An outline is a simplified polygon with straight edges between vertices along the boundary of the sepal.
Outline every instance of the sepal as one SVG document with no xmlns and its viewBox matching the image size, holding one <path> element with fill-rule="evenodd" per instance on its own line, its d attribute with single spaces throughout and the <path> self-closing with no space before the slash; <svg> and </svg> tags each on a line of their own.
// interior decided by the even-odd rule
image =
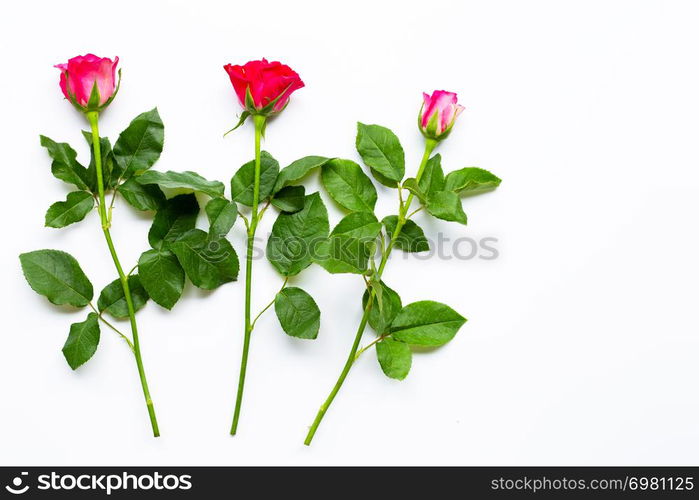
<svg viewBox="0 0 699 500">
<path fill-rule="evenodd" d="M 241 113 L 239 120 L 235 126 L 234 127 L 223 134 L 223 137 L 225 137 L 230 133 L 234 131 L 245 123 L 245 122 L 251 115 L 252 114 L 248 111 L 246 110 Z"/>
<path fill-rule="evenodd" d="M 83 113 L 103 111 L 115 98 L 120 88 L 122 73 L 120 68 L 118 74 L 119 78 L 117 84 L 113 93 L 105 103 L 100 105 L 101 98 L 99 92 L 97 81 L 94 81 L 90 96 L 88 100 L 87 106 L 83 106 L 78 103 L 75 94 L 70 90 L 69 79 L 69 74 L 66 70 L 64 73 L 66 80 L 66 91 L 68 95 L 68 99 L 77 110 Z"/>
</svg>

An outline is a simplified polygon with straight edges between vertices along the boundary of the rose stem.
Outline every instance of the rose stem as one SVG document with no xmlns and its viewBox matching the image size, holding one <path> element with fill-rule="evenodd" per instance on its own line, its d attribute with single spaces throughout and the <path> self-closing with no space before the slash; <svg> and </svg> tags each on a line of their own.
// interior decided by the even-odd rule
<svg viewBox="0 0 699 500">
<path fill-rule="evenodd" d="M 312 425 L 309 430 L 304 442 L 305 445 L 310 445 L 318 427 L 320 424 L 327 410 L 342 386 L 350 370 L 357 358 L 356 354 L 367 323 L 369 315 L 373 302 L 375 294 L 374 290 L 370 288 L 370 294 L 351 349 L 348 358 L 336 383 L 325 402 L 321 406 Z M 412 192 L 405 203 L 401 203 L 399 211 L 399 218 L 386 250 L 382 256 L 377 273 L 379 279 L 381 278 L 388 259 L 398 237 L 407 220 L 406 216 L 414 197 Z M 417 182 L 421 179 L 428 160 L 433 150 L 436 146 L 437 142 L 431 139 L 427 139 L 423 156 L 416 177 Z"/>
<path fill-rule="evenodd" d="M 104 187 L 100 141 L 98 123 L 99 114 L 95 111 L 90 111 L 86 115 L 91 127 L 97 179 L 99 200 L 99 211 L 102 228 L 111 256 L 119 276 L 127 305 L 133 340 L 133 350 L 146 403 L 152 427 L 154 437 L 158 437 L 160 434 L 153 404 L 149 391 L 141 355 L 140 346 L 133 302 L 126 274 L 125 274 L 118 258 L 110 232 L 110 220 L 108 220 L 105 202 Z"/>
<path fill-rule="evenodd" d="M 242 403 L 252 327 L 251 318 L 251 295 L 252 273 L 253 249 L 255 234 L 259 220 L 258 210 L 261 168 L 261 137 L 265 122 L 265 117 L 261 115 L 253 115 L 255 131 L 255 170 L 253 192 L 253 198 L 251 218 L 247 233 L 246 270 L 244 326 L 244 339 L 235 409 L 230 434 L 236 435 Z"/>
</svg>

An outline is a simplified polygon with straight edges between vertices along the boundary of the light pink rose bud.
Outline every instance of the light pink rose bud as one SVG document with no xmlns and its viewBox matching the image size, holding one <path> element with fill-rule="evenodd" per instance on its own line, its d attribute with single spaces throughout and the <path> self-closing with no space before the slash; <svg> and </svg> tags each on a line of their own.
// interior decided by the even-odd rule
<svg viewBox="0 0 699 500">
<path fill-rule="evenodd" d="M 55 65 L 55 67 L 61 70 L 60 87 L 66 98 L 81 111 L 97 111 L 106 107 L 114 97 L 118 89 L 116 78 L 116 67 L 120 58 L 115 57 L 114 61 L 108 58 L 100 58 L 90 53 L 83 56 L 77 56 L 70 59 L 67 63 Z"/>
<path fill-rule="evenodd" d="M 456 118 L 465 108 L 458 104 L 457 94 L 441 90 L 435 90 L 430 97 L 427 93 L 423 93 L 423 97 L 424 101 L 419 114 L 418 124 L 424 136 L 430 139 L 438 140 L 442 140 L 446 138 L 450 132 L 455 122 Z"/>
</svg>

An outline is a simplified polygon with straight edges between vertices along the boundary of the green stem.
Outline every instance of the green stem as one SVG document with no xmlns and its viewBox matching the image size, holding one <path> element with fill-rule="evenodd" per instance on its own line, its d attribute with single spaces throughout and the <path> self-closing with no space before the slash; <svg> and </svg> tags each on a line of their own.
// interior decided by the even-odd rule
<svg viewBox="0 0 699 500">
<path fill-rule="evenodd" d="M 327 410 L 342 386 L 353 364 L 364 349 L 358 354 L 359 345 L 368 321 L 369 314 L 375 297 L 375 293 L 372 288 L 351 349 L 348 358 L 338 379 L 330 394 L 319 410 L 314 421 L 309 430 L 304 442 L 307 446 L 311 444 L 313 438 Z M 398 222 L 385 251 L 382 256 L 377 274 L 380 280 L 395 243 L 409 217 L 405 217 L 415 196 L 411 192 L 404 204 L 401 196 Z M 428 139 L 426 143 L 424 153 L 416 177 L 417 182 L 421 179 L 430 156 L 437 144 L 436 141 Z"/>
<path fill-rule="evenodd" d="M 356 354 L 355 359 L 359 358 L 360 355 L 367 350 L 388 336 L 385 334 L 379 336 L 366 346 L 358 350 Z"/>
<path fill-rule="evenodd" d="M 100 320 L 107 326 L 121 337 L 127 344 L 133 353 L 134 348 L 132 343 L 129 338 L 108 321 L 104 317 L 92 303 L 89 303 L 89 305 L 92 309 L 98 316 L 99 320 Z"/>
<path fill-rule="evenodd" d="M 407 219 L 413 218 L 412 217 L 423 209 L 423 207 L 422 206 L 411 212 L 407 217 Z"/>
<path fill-rule="evenodd" d="M 386 251 L 383 255 L 379 267 L 378 272 L 379 278 L 382 274 L 389 256 L 401 232 L 403 227 L 411 215 L 406 217 L 409 211 L 415 195 L 411 191 L 405 203 L 401 203 L 401 207 L 396 228 L 390 240 Z M 415 178 L 417 182 L 421 179 L 430 156 L 437 144 L 437 141 L 430 139 L 426 140 L 425 148 L 417 174 Z"/>
<path fill-rule="evenodd" d="M 304 442 L 305 445 L 310 445 L 318 427 L 320 424 L 327 410 L 333 401 L 343 384 L 356 358 L 356 353 L 367 323 L 374 297 L 372 293 L 368 301 L 358 328 L 349 356 L 335 385 L 327 398 L 320 408 L 313 423 L 310 428 Z"/>
<path fill-rule="evenodd" d="M 137 324 L 135 318 L 135 310 L 128 282 L 128 277 L 124 272 L 116 252 L 110 232 L 110 223 L 105 202 L 104 184 L 102 168 L 99 131 L 98 124 L 99 112 L 88 112 L 86 116 L 91 126 L 93 147 L 94 151 L 99 201 L 99 210 L 103 233 L 120 280 L 127 305 L 133 340 L 133 350 L 151 424 L 154 438 L 160 435 L 152 400 L 149 391 L 141 355 Z"/>
<path fill-rule="evenodd" d="M 265 117 L 261 115 L 254 115 L 253 119 L 255 128 L 255 171 L 253 193 L 253 203 L 247 235 L 245 299 L 244 326 L 244 339 L 234 415 L 230 435 L 236 435 L 242 403 L 250 342 L 253 324 L 251 320 L 251 295 L 253 248 L 255 235 L 259 219 L 258 207 L 259 201 L 261 166 L 261 137 L 265 122 Z"/>
<path fill-rule="evenodd" d="M 274 304 L 276 300 L 276 296 L 285 288 L 288 282 L 289 277 L 287 276 L 284 280 L 281 289 L 277 293 L 273 299 L 260 311 L 252 321 L 251 326 L 251 330 L 254 330 L 257 320 Z"/>
</svg>

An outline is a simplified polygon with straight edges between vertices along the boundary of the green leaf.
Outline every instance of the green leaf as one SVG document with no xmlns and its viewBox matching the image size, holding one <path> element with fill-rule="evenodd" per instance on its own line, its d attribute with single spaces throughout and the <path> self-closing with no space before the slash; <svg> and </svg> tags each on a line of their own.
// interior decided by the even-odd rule
<svg viewBox="0 0 699 500">
<path fill-rule="evenodd" d="M 368 261 L 370 257 L 370 248 L 366 241 L 340 234 L 331 236 L 326 240 L 316 245 L 313 257 L 314 261 L 332 274 L 343 273 L 364 274 L 368 268 Z"/>
<path fill-rule="evenodd" d="M 402 185 L 406 189 L 418 198 L 422 202 L 426 202 L 426 195 L 419 186 L 415 178 L 412 177 L 405 180 Z"/>
<path fill-rule="evenodd" d="M 89 189 L 87 182 L 87 169 L 77 161 L 77 154 L 68 143 L 57 143 L 45 136 L 41 135 L 40 140 L 41 145 L 46 148 L 49 156 L 53 159 L 51 169 L 53 175 L 60 180 L 74 185 L 80 189 L 85 190 Z"/>
<path fill-rule="evenodd" d="M 369 313 L 369 317 L 368 321 L 371 327 L 379 334 L 385 334 L 391 323 L 402 308 L 402 304 L 401 299 L 397 292 L 390 288 L 382 281 L 376 286 L 380 286 L 382 299 L 380 304 L 375 300 Z M 362 298 L 362 308 L 366 308 L 369 297 L 369 292 L 367 289 Z"/>
<path fill-rule="evenodd" d="M 113 152 L 115 161 L 124 179 L 128 179 L 134 174 L 148 170 L 159 158 L 163 148 L 164 138 L 164 127 L 156 107 L 137 116 L 120 135 L 114 146 Z"/>
<path fill-rule="evenodd" d="M 306 196 L 303 210 L 292 214 L 281 212 L 274 224 L 267 245 L 267 257 L 278 272 L 284 276 L 292 276 L 309 266 L 312 262 L 312 256 L 315 251 L 315 247 L 321 244 L 328 236 L 329 230 L 328 213 L 318 192 Z"/>
<path fill-rule="evenodd" d="M 364 212 L 373 212 L 377 199 L 377 192 L 370 179 L 363 172 L 360 166 L 353 161 L 340 159 L 334 159 L 323 165 L 321 172 L 321 179 L 325 188 L 333 199 L 341 206 L 351 211 Z"/>
<path fill-rule="evenodd" d="M 393 181 L 399 181 L 403 178 L 405 171 L 404 151 L 396 135 L 390 129 L 376 125 L 366 125 L 358 122 L 358 132 L 356 140 L 356 146 L 357 150 L 362 157 L 365 164 L 380 174 L 386 179 Z"/>
<path fill-rule="evenodd" d="M 501 179 L 488 171 L 477 167 L 467 167 L 449 173 L 445 179 L 444 190 L 449 191 L 466 194 L 478 194 L 495 189 L 501 184 Z"/>
<path fill-rule="evenodd" d="M 51 205 L 46 214 L 45 219 L 45 224 L 47 227 L 60 228 L 84 219 L 94 206 L 94 199 L 90 193 L 83 191 L 76 191 L 68 194 L 65 202 L 57 202 Z"/>
<path fill-rule="evenodd" d="M 410 371 L 412 360 L 412 354 L 408 344 L 398 341 L 389 337 L 382 340 L 376 344 L 376 351 L 378 360 L 383 371 L 388 377 L 400 380 L 404 380 Z"/>
<path fill-rule="evenodd" d="M 387 187 L 397 189 L 399 185 L 399 181 L 392 180 L 384 176 L 374 169 L 370 169 L 371 173 L 374 178 L 381 184 Z"/>
<path fill-rule="evenodd" d="M 62 349 L 64 356 L 70 367 L 74 370 L 89 360 L 95 354 L 100 338 L 100 330 L 98 322 L 98 315 L 91 311 L 84 322 L 71 324 L 69 335 Z"/>
<path fill-rule="evenodd" d="M 362 274 L 366 272 L 368 267 L 368 262 L 374 249 L 373 244 L 381 229 L 381 225 L 373 213 L 365 212 L 353 212 L 344 217 L 333 230 L 327 240 L 317 245 L 313 257 L 314 261 L 332 274 L 341 273 L 347 273 Z"/>
<path fill-rule="evenodd" d="M 306 292 L 299 288 L 293 287 L 285 288 L 276 295 L 275 300 L 275 311 L 283 330 L 289 335 L 297 338 L 306 339 L 313 339 L 317 338 L 320 322 L 320 311 L 314 299 Z"/>
<path fill-rule="evenodd" d="M 425 167 L 425 169 L 419 182 L 419 187 L 428 199 L 433 194 L 438 191 L 444 190 L 445 179 L 441 164 L 441 154 L 436 154 L 429 159 Z"/>
<path fill-rule="evenodd" d="M 116 318 L 122 319 L 130 317 L 125 296 L 120 279 L 116 279 L 107 285 L 100 294 L 97 304 L 98 309 L 101 313 L 106 312 Z M 138 275 L 132 275 L 128 277 L 128 282 L 131 296 L 135 312 L 144 307 L 148 300 L 149 296 L 142 284 Z"/>
<path fill-rule="evenodd" d="M 450 341 L 456 334 L 459 329 L 467 320 L 447 305 L 432 301 L 420 301 L 409 304 L 402 309 L 391 323 L 389 330 L 394 339 L 414 345 L 431 346 L 440 346 Z"/>
<path fill-rule="evenodd" d="M 209 181 L 195 172 L 190 171 L 178 172 L 171 171 L 161 172 L 153 170 L 149 170 L 136 177 L 137 182 L 143 185 L 157 184 L 160 188 L 179 189 L 186 189 L 203 193 L 213 198 L 223 196 L 225 188 L 223 183 L 216 181 Z"/>
<path fill-rule="evenodd" d="M 167 200 L 163 206 L 157 211 L 148 235 L 148 239 L 150 244 L 153 248 L 158 249 L 178 239 L 181 235 L 194 228 L 199 210 L 199 207 L 194 194 L 183 194 Z"/>
<path fill-rule="evenodd" d="M 206 204 L 205 209 L 210 226 L 209 233 L 217 236 L 221 238 L 226 236 L 234 225 L 238 214 L 237 205 L 223 198 L 213 198 Z"/>
<path fill-rule="evenodd" d="M 175 253 L 179 262 L 184 269 L 191 282 L 197 287 L 207 290 L 212 290 L 228 282 L 234 281 L 237 277 L 239 269 L 239 263 L 237 255 L 228 240 L 211 235 L 199 229 L 193 229 L 182 236 L 175 242 L 170 245 L 171 250 Z"/>
<path fill-rule="evenodd" d="M 411 220 L 407 220 L 395 242 L 396 247 L 406 252 L 418 252 L 429 251 L 429 243 L 425 236 L 423 231 L 416 223 Z M 385 217 L 382 222 L 386 228 L 389 238 L 391 238 L 396 229 L 399 217 L 394 215 Z"/>
<path fill-rule="evenodd" d="M 293 213 L 303 209 L 305 197 L 305 188 L 302 186 L 286 186 L 274 194 L 270 204 L 285 212 Z"/>
<path fill-rule="evenodd" d="M 457 194 L 452 191 L 439 191 L 432 194 L 429 199 L 426 206 L 427 211 L 432 215 L 443 220 L 456 222 L 467 225 L 467 217 L 463 210 L 460 198 Z"/>
<path fill-rule="evenodd" d="M 369 242 L 374 241 L 381 229 L 381 224 L 373 213 L 367 212 L 354 212 L 345 216 L 335 227 L 332 231 L 330 235 L 343 235 Z"/>
<path fill-rule="evenodd" d="M 76 259 L 66 252 L 55 250 L 38 250 L 19 255 L 24 275 L 30 286 L 34 291 L 48 298 L 51 303 L 58 305 L 68 304 L 77 307 L 87 306 L 93 297 L 93 289 L 92 285 L 80 267 Z"/>
<path fill-rule="evenodd" d="M 373 292 L 375 297 L 374 297 L 379 311 L 383 311 L 383 294 L 384 290 L 379 276 L 377 270 L 372 270 L 371 277 L 367 283 L 369 293 Z M 366 304 L 363 305 L 366 307 Z M 367 297 L 368 300 L 368 294 Z"/>
<path fill-rule="evenodd" d="M 232 199 L 247 206 L 252 206 L 253 202 L 255 171 L 255 161 L 252 160 L 241 167 L 235 174 L 231 180 L 231 193 Z M 259 202 L 265 200 L 272 192 L 279 173 L 279 164 L 267 151 L 262 151 L 260 159 L 260 179 Z"/>
<path fill-rule="evenodd" d="M 185 281 L 185 273 L 175 255 L 167 250 L 149 250 L 140 255 L 138 266 L 140 280 L 143 287 L 154 302 L 169 310 L 176 304 L 183 292 Z"/>
<path fill-rule="evenodd" d="M 441 165 L 441 156 L 438 154 L 428 160 L 419 182 L 414 178 L 408 178 L 403 183 L 403 187 L 407 189 L 419 199 L 423 204 L 427 203 L 428 199 L 436 193 L 444 189 L 444 184 L 445 180 Z"/>
<path fill-rule="evenodd" d="M 111 144 L 108 138 L 102 137 L 100 140 L 100 151 L 102 162 L 103 181 L 106 190 L 114 188 L 117 184 L 122 172 L 119 167 L 114 161 Z M 93 141 L 91 132 L 82 130 L 82 133 L 88 145 L 91 156 L 90 162 L 86 172 L 86 181 L 93 194 L 98 192 L 96 167 Z"/>
<path fill-rule="evenodd" d="M 139 210 L 144 211 L 156 211 L 166 203 L 166 197 L 158 186 L 154 184 L 150 185 L 142 185 L 136 179 L 132 177 L 117 187 L 117 190 L 130 205 Z"/>
<path fill-rule="evenodd" d="M 275 183 L 273 191 L 275 193 L 287 186 L 302 179 L 304 177 L 312 170 L 316 168 L 321 167 L 331 159 L 320 156 L 308 156 L 295 161 L 280 171 Z"/>
</svg>

